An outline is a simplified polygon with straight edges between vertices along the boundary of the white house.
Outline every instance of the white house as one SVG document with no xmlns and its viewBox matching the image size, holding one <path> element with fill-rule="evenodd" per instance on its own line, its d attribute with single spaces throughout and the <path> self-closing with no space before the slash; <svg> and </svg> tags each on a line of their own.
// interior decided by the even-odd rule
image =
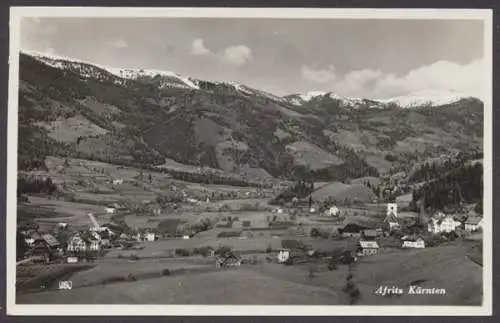
<svg viewBox="0 0 500 323">
<path fill-rule="evenodd" d="M 429 220 L 428 225 L 428 231 L 432 233 L 448 233 L 456 230 L 456 228 L 460 226 L 461 222 L 457 221 L 450 215 L 445 215 L 441 212 L 438 212 L 434 217 Z"/>
<path fill-rule="evenodd" d="M 67 257 L 67 263 L 76 263 L 78 262 L 78 258 L 76 257 Z"/>
<path fill-rule="evenodd" d="M 333 216 L 338 216 L 340 214 L 340 210 L 335 206 L 331 206 L 328 210 L 326 210 L 325 214 L 328 216 L 335 217 Z"/>
<path fill-rule="evenodd" d="M 198 204 L 201 202 L 196 199 L 190 198 L 185 199 L 187 200 L 187 202 L 194 204 Z"/>
<path fill-rule="evenodd" d="M 113 180 L 113 185 L 119 185 L 123 184 L 123 179 L 117 179 Z"/>
<path fill-rule="evenodd" d="M 155 241 L 156 235 L 155 237 L 155 233 L 149 232 L 144 234 L 144 240 L 147 241 Z"/>
<path fill-rule="evenodd" d="M 403 242 L 402 247 L 405 248 L 425 248 L 425 242 L 422 237 L 415 237 L 405 236 L 402 238 Z"/>
<path fill-rule="evenodd" d="M 77 234 L 73 236 L 70 240 L 68 244 L 68 251 L 98 251 L 101 249 L 101 245 L 100 240 L 96 239 L 96 237 L 92 235 L 90 235 L 88 240 L 83 238 L 78 232 Z"/>
<path fill-rule="evenodd" d="M 392 213 L 396 218 L 398 215 L 398 207 L 397 203 L 388 203 L 387 206 L 387 215 L 391 214 Z"/>
<path fill-rule="evenodd" d="M 366 256 L 375 255 L 378 253 L 379 247 L 376 241 L 364 241 L 362 240 L 358 243 L 356 255 L 361 256 Z"/>
<path fill-rule="evenodd" d="M 116 213 L 116 209 L 113 207 L 106 207 L 105 210 L 106 213 L 109 214 L 114 214 Z"/>
<path fill-rule="evenodd" d="M 387 206 L 387 214 L 385 219 L 384 220 L 384 224 L 385 222 L 387 226 L 388 224 L 389 231 L 392 231 L 399 228 L 400 227 L 400 223 L 397 212 L 398 211 L 397 204 L 395 203 L 388 203 Z"/>
<path fill-rule="evenodd" d="M 277 258 L 279 263 L 283 263 L 287 261 L 290 257 L 290 249 L 280 249 L 278 252 Z"/>
<path fill-rule="evenodd" d="M 482 228 L 483 224 L 483 218 L 479 217 L 468 217 L 466 221 L 465 222 L 465 230 L 469 232 L 473 232 L 478 230 L 478 229 Z"/>
</svg>

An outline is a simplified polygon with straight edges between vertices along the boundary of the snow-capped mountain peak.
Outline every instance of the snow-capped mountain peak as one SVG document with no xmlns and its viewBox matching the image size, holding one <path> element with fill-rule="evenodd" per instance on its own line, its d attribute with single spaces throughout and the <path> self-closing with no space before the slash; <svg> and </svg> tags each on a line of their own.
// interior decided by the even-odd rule
<svg viewBox="0 0 500 323">
<path fill-rule="evenodd" d="M 301 94 L 298 95 L 302 100 L 308 102 L 314 98 L 320 96 L 322 96 L 327 94 L 327 92 L 317 91 L 308 91 L 308 92 Z"/>
<path fill-rule="evenodd" d="M 146 77 L 152 79 L 156 77 L 161 77 L 162 81 L 159 87 L 178 87 L 183 88 L 200 89 L 197 85 L 189 79 L 178 74 L 170 71 L 147 69 L 138 69 L 120 68 L 105 66 L 91 62 L 87 62 L 82 60 L 78 60 L 61 56 L 36 52 L 31 50 L 27 51 L 23 51 L 20 52 L 28 55 L 45 64 L 57 68 L 62 69 L 73 70 L 83 77 L 102 77 L 102 71 L 106 72 L 117 78 L 116 83 L 122 84 L 124 79 L 132 79 L 134 80 Z"/>
<path fill-rule="evenodd" d="M 392 104 L 402 108 L 407 108 L 425 106 L 438 106 L 452 103 L 475 96 L 453 91 L 439 90 L 426 90 L 395 97 L 382 99 L 370 99 L 346 97 L 333 92 L 313 91 L 289 95 L 283 97 L 245 85 L 237 81 L 207 81 L 185 77 L 171 71 L 151 69 L 136 69 L 111 67 L 66 57 L 24 50 L 21 52 L 49 66 L 78 74 L 82 78 L 92 78 L 110 81 L 122 85 L 131 80 L 143 80 L 155 82 L 160 88 L 201 89 L 206 89 L 202 84 L 210 83 L 215 86 L 222 85 L 232 88 L 243 95 L 260 97 L 281 104 L 288 105 L 303 106 L 314 100 L 338 100 L 343 108 L 358 108 L 362 107 L 373 108 L 385 108 Z"/>
<path fill-rule="evenodd" d="M 405 95 L 386 99 L 376 100 L 381 103 L 388 104 L 392 103 L 404 108 L 407 108 L 419 106 L 437 106 L 454 103 L 463 99 L 472 97 L 474 96 L 454 91 L 446 90 L 424 90 L 415 92 Z"/>
</svg>

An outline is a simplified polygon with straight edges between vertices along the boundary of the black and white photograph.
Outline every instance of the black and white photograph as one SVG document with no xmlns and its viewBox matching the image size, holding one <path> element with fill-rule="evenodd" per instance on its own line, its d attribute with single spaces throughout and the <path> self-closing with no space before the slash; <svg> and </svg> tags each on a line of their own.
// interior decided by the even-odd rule
<svg viewBox="0 0 500 323">
<path fill-rule="evenodd" d="M 491 314 L 492 186 L 492 12 L 488 10 L 361 9 L 109 8 L 46 8 L 11 7 L 8 147 L 7 310 L 10 314 L 67 315 L 158 315 L 162 314 L 221 315 L 487 315 Z"/>
</svg>

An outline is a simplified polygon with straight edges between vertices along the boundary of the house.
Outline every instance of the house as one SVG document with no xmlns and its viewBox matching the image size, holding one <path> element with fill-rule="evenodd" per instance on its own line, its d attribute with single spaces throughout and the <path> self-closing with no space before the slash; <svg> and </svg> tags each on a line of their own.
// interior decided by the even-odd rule
<svg viewBox="0 0 500 323">
<path fill-rule="evenodd" d="M 113 207 L 106 207 L 105 210 L 106 213 L 109 214 L 114 214 L 116 213 L 116 209 Z"/>
<path fill-rule="evenodd" d="M 289 259 L 291 254 L 291 250 L 287 248 L 283 248 L 278 250 L 277 258 L 279 263 L 284 263 Z"/>
<path fill-rule="evenodd" d="M 397 213 L 390 213 L 389 212 L 384 220 L 384 222 L 387 226 L 388 227 L 388 231 L 392 231 L 396 230 L 400 228 L 400 221 L 396 214 L 398 214 Z"/>
<path fill-rule="evenodd" d="M 349 223 L 343 228 L 339 228 L 338 230 L 339 234 L 343 236 L 344 237 L 361 237 L 362 230 L 363 231 L 365 228 L 364 227 L 357 224 Z"/>
<path fill-rule="evenodd" d="M 378 252 L 379 247 L 376 241 L 368 241 L 360 240 L 357 246 L 356 254 L 359 256 L 368 256 L 377 254 Z"/>
<path fill-rule="evenodd" d="M 42 235 L 38 235 L 33 238 L 34 240 L 32 245 L 33 251 L 33 255 L 39 256 L 43 257 L 46 262 L 48 262 L 52 260 L 53 255 L 57 253 L 60 245 L 56 238 L 49 234 L 44 234 Z"/>
<path fill-rule="evenodd" d="M 67 263 L 71 264 L 72 263 L 78 263 L 78 258 L 76 257 L 67 257 Z"/>
<path fill-rule="evenodd" d="M 113 180 L 113 185 L 119 185 L 123 184 L 123 179 L 117 179 Z"/>
<path fill-rule="evenodd" d="M 483 218 L 479 217 L 468 217 L 466 221 L 465 222 L 465 230 L 468 232 L 473 232 L 479 230 L 483 225 Z"/>
<path fill-rule="evenodd" d="M 101 242 L 96 236 L 91 234 L 77 233 L 69 241 L 67 250 L 71 252 L 88 251 L 99 251 L 101 248 Z"/>
<path fill-rule="evenodd" d="M 440 233 L 448 233 L 456 230 L 457 227 L 461 226 L 461 222 L 457 221 L 450 215 L 446 215 L 441 212 L 437 212 L 435 216 L 430 219 L 428 223 L 428 231 L 435 234 Z"/>
<path fill-rule="evenodd" d="M 403 248 L 425 248 L 425 242 L 423 238 L 421 236 L 417 235 L 412 235 L 410 236 L 406 236 L 402 237 L 403 242 L 402 247 Z"/>
<path fill-rule="evenodd" d="M 327 216 L 334 217 L 339 215 L 340 214 L 340 210 L 335 206 L 331 206 L 325 211 L 325 215 Z"/>
<path fill-rule="evenodd" d="M 53 235 L 49 234 L 43 234 L 43 238 L 49 247 L 50 248 L 55 250 L 56 249 L 60 247 L 60 243 L 59 242 Z"/>
<path fill-rule="evenodd" d="M 361 235 L 364 241 L 365 240 L 372 241 L 376 239 L 379 235 L 379 231 L 378 231 L 374 229 L 369 229 L 367 230 L 363 230 Z"/>
<path fill-rule="evenodd" d="M 396 203 L 388 203 L 387 206 L 387 215 L 392 214 L 396 217 L 398 217 L 398 204 Z"/>
<path fill-rule="evenodd" d="M 217 269 L 223 268 L 226 267 L 239 267 L 241 264 L 241 257 L 240 257 L 230 250 L 227 250 L 223 249 L 225 250 L 220 250 L 215 252 L 215 264 Z"/>
<path fill-rule="evenodd" d="M 155 233 L 149 232 L 148 232 L 144 234 L 144 240 L 146 241 L 150 241 L 148 242 L 154 241 L 156 240 L 156 236 Z"/>
<path fill-rule="evenodd" d="M 29 232 L 27 233 L 26 234 L 25 243 L 29 248 L 33 248 L 34 247 L 34 243 L 36 240 L 43 239 L 41 235 L 37 232 Z"/>
</svg>

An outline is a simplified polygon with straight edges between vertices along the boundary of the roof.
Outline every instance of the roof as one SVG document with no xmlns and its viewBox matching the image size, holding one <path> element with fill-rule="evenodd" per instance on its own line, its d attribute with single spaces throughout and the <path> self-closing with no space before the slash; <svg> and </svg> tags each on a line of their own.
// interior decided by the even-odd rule
<svg viewBox="0 0 500 323">
<path fill-rule="evenodd" d="M 377 243 L 378 242 L 372 241 L 359 241 L 359 246 L 360 244 L 361 248 L 376 248 L 378 249 L 379 247 Z"/>
<path fill-rule="evenodd" d="M 465 223 L 468 224 L 472 224 L 476 225 L 480 223 L 482 220 L 482 218 L 478 217 L 471 217 L 467 218 L 467 219 Z"/>
<path fill-rule="evenodd" d="M 415 242 L 419 240 L 423 240 L 422 236 L 414 234 L 415 235 L 408 235 L 401 238 L 402 240 L 407 241 Z"/>
<path fill-rule="evenodd" d="M 358 233 L 364 229 L 365 229 L 364 227 L 354 223 L 350 223 L 346 225 L 345 226 L 342 230 L 342 232 L 353 233 Z"/>
<path fill-rule="evenodd" d="M 45 234 L 44 233 L 43 238 L 47 243 L 50 246 L 58 246 L 59 244 L 59 243 L 55 237 L 49 234 Z"/>
<path fill-rule="evenodd" d="M 364 230 L 364 232 L 363 232 L 365 236 L 371 236 L 375 237 L 378 236 L 378 231 L 373 229 L 368 229 L 370 230 Z"/>
</svg>

